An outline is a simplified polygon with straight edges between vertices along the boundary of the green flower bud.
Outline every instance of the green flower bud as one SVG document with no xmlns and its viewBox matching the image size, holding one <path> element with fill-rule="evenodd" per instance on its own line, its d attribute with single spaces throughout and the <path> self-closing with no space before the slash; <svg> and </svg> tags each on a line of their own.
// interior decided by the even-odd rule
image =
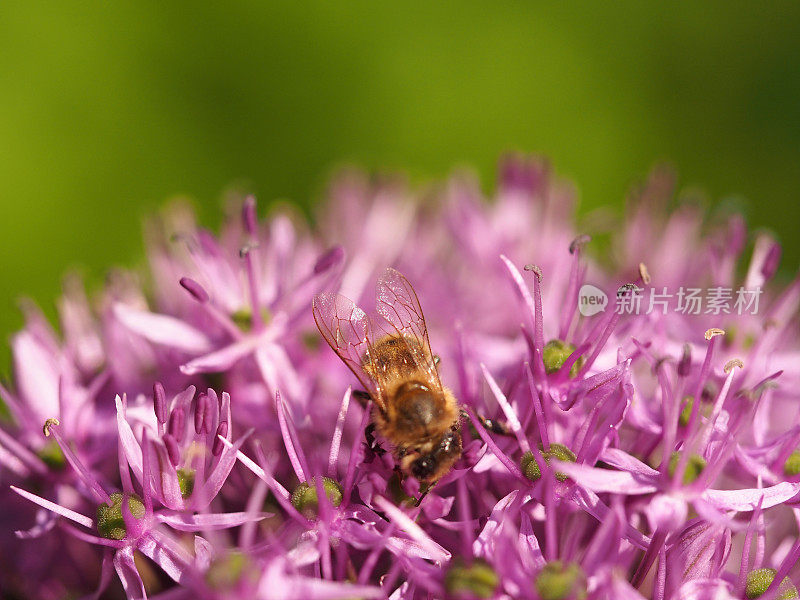
<svg viewBox="0 0 800 600">
<path fill-rule="evenodd" d="M 528 451 L 523 454 L 520 463 L 524 476 L 533 481 L 538 481 L 541 477 L 541 470 L 533 455 L 532 451 Z"/>
<path fill-rule="evenodd" d="M 179 468 L 177 471 L 178 482 L 182 497 L 187 498 L 191 495 L 194 489 L 195 479 L 195 470 L 186 468 Z"/>
<path fill-rule="evenodd" d="M 246 576 L 254 581 L 257 581 L 257 574 L 252 568 L 252 562 L 246 554 L 238 551 L 232 551 L 213 561 L 210 565 L 206 575 L 206 580 L 210 588 L 217 590 L 224 590 L 233 588 Z"/>
<path fill-rule="evenodd" d="M 692 395 L 688 395 L 683 398 L 683 403 L 679 418 L 679 424 L 684 427 L 688 425 L 691 415 L 693 408 L 694 402 L 694 398 Z"/>
<path fill-rule="evenodd" d="M 791 453 L 787 459 L 784 464 L 783 470 L 785 475 L 791 477 L 800 474 L 800 450 L 796 449 Z"/>
<path fill-rule="evenodd" d="M 248 332 L 252 330 L 253 322 L 251 309 L 248 307 L 243 307 L 231 314 L 231 318 L 236 325 L 244 332 Z M 261 310 L 262 319 L 264 323 L 268 323 L 271 316 L 269 311 L 264 306 Z"/>
<path fill-rule="evenodd" d="M 51 439 L 46 442 L 37 452 L 38 457 L 50 468 L 54 470 L 62 470 L 66 464 L 66 459 L 60 447 L 56 441 Z"/>
<path fill-rule="evenodd" d="M 559 370 L 570 356 L 576 349 L 574 345 L 558 339 L 553 339 L 545 344 L 542 355 L 546 373 L 551 374 Z M 569 373 L 570 377 L 575 377 L 585 361 L 584 357 L 579 357 L 572 366 Z"/>
<path fill-rule="evenodd" d="M 766 592 L 767 589 L 773 581 L 777 573 L 776 569 L 768 568 L 760 568 L 750 572 L 747 576 L 745 593 L 747 598 L 751 600 L 759 597 Z M 778 600 L 789 600 L 798 598 L 798 591 L 790 579 L 786 576 L 780 586 Z"/>
<path fill-rule="evenodd" d="M 291 503 L 296 509 L 308 517 L 316 515 L 318 504 L 317 486 L 313 478 L 308 482 L 301 482 L 295 489 L 291 497 Z M 324 492 L 335 507 L 339 507 L 343 499 L 343 491 L 341 486 L 334 480 L 328 477 L 322 477 Z"/>
<path fill-rule="evenodd" d="M 132 516 L 137 519 L 142 519 L 145 514 L 144 504 L 139 496 L 135 494 L 123 494 L 118 492 L 110 494 L 110 498 L 112 503 L 110 506 L 104 503 L 98 505 L 96 514 L 97 530 L 101 536 L 108 539 L 119 540 L 125 539 L 127 533 L 124 519 L 122 511 L 122 504 L 125 497 L 127 497 L 128 507 Z"/>
<path fill-rule="evenodd" d="M 474 559 L 472 564 L 468 566 L 461 561 L 455 561 L 448 570 L 445 577 L 445 587 L 448 593 L 457 596 L 462 595 L 470 597 L 485 598 L 492 597 L 499 583 L 499 577 L 489 564 L 481 559 Z"/>
<path fill-rule="evenodd" d="M 694 454 L 690 456 L 685 469 L 682 481 L 684 485 L 689 485 L 697 479 L 707 465 L 706 461 L 700 455 Z M 671 455 L 668 467 L 668 472 L 671 477 L 673 476 L 680 460 L 680 452 L 674 451 Z"/>
<path fill-rule="evenodd" d="M 401 479 L 398 473 L 394 472 L 387 483 L 387 487 L 392 499 L 396 505 L 404 504 L 408 506 L 413 506 L 416 502 L 416 498 L 408 495 L 403 488 Z"/>
<path fill-rule="evenodd" d="M 552 457 L 565 462 L 576 462 L 577 457 L 569 448 L 562 444 L 556 443 L 551 443 L 549 451 L 545 452 L 540 444 L 540 452 L 548 466 Z M 534 457 L 532 452 L 528 451 L 521 458 L 520 465 L 524 475 L 529 479 L 533 481 L 538 481 L 541 477 L 541 472 L 539 466 Z M 556 479 L 560 481 L 565 481 L 568 476 L 562 472 L 555 472 Z"/>
<path fill-rule="evenodd" d="M 586 597 L 586 578 L 579 566 L 575 564 L 564 565 L 561 561 L 554 561 L 546 564 L 537 576 L 534 583 L 537 592 L 542 600 L 565 600 L 569 598 L 582 599 Z"/>
</svg>

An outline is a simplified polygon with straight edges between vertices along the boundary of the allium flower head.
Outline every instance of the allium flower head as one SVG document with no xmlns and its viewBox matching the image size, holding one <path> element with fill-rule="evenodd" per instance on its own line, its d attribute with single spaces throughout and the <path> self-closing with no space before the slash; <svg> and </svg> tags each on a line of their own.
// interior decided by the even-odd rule
<svg viewBox="0 0 800 600">
<path fill-rule="evenodd" d="M 147 224 L 148 272 L 114 271 L 97 295 L 87 295 L 79 279 L 69 276 L 59 302 L 59 332 L 29 303 L 24 328 L 12 337 L 13 381 L 0 387 L 10 418 L 0 423 L 0 523 L 0 587 L 5 594 L 30 598 L 99 597 L 214 599 L 475 598 L 548 600 L 797 598 L 800 553 L 800 385 L 798 321 L 800 278 L 786 285 L 777 281 L 781 247 L 766 232 L 750 236 L 740 215 L 707 215 L 695 205 L 668 207 L 674 184 L 669 172 L 658 170 L 635 194 L 605 253 L 587 235 L 605 232 L 589 218 L 583 231 L 575 226 L 573 191 L 540 160 L 516 156 L 503 160 L 496 193 L 487 200 L 474 180 L 463 173 L 425 191 L 348 171 L 335 180 L 312 228 L 287 210 L 259 220 L 255 198 L 234 201 L 218 234 L 201 228 L 186 205 L 173 206 Z M 420 484 L 401 461 L 406 454 L 421 453 L 425 441 L 398 449 L 375 426 L 375 414 L 387 401 L 381 390 L 356 377 L 325 342 L 312 316 L 312 299 L 346 297 L 358 320 L 375 311 L 401 332 L 371 288 L 389 266 L 404 274 L 417 294 L 438 377 L 453 394 L 461 452 L 432 486 Z M 357 374 L 368 357 L 357 350 L 345 356 Z M 360 343 L 362 337 L 334 329 L 327 333 Z"/>
</svg>

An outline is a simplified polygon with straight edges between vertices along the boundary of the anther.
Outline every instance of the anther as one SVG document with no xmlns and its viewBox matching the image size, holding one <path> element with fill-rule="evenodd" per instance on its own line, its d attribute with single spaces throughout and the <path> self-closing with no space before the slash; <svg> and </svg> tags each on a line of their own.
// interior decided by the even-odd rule
<svg viewBox="0 0 800 600">
<path fill-rule="evenodd" d="M 640 262 L 638 266 L 639 273 L 642 280 L 645 285 L 649 285 L 651 281 L 651 277 L 648 270 L 646 266 L 643 262 Z"/>
<path fill-rule="evenodd" d="M 739 367 L 737 368 L 744 369 L 744 365 L 742 361 L 738 358 L 734 358 L 727 362 L 724 367 L 724 371 L 727 375 L 731 372 L 734 367 Z"/>
<path fill-rule="evenodd" d="M 204 422 L 206 416 L 209 400 L 205 392 L 198 395 L 195 406 L 194 419 L 194 428 L 196 433 L 198 434 L 202 433 Z"/>
<path fill-rule="evenodd" d="M 533 264 L 527 264 L 523 267 L 525 271 L 534 272 L 537 276 L 540 281 L 541 281 L 542 277 L 543 277 L 541 268 L 537 265 Z"/>
<path fill-rule="evenodd" d="M 574 254 L 577 251 L 581 249 L 588 243 L 591 241 L 591 236 L 584 234 L 577 236 L 569 245 L 569 250 L 570 254 Z"/>
<path fill-rule="evenodd" d="M 185 410 L 182 406 L 178 406 L 171 414 L 168 425 L 168 433 L 173 436 L 177 442 L 181 443 L 185 435 Z"/>
<path fill-rule="evenodd" d="M 158 422 L 162 424 L 166 423 L 168 416 L 167 406 L 165 392 L 163 385 L 159 382 L 154 382 L 153 389 L 154 411 Z"/>
<path fill-rule="evenodd" d="M 717 328 L 710 328 L 705 332 L 704 336 L 707 341 L 710 341 L 714 337 L 721 335 L 725 335 L 725 331 L 721 329 Z"/>
<path fill-rule="evenodd" d="M 168 457 L 173 466 L 177 466 L 180 461 L 180 450 L 178 444 L 173 436 L 168 433 L 161 437 L 165 445 L 167 451 Z"/>
<path fill-rule="evenodd" d="M 56 418 L 52 417 L 46 420 L 43 427 L 43 432 L 46 437 L 50 437 L 50 429 L 52 426 L 56 426 L 60 425 L 60 421 Z"/>
<path fill-rule="evenodd" d="M 313 270 L 314 274 L 322 273 L 343 260 L 344 256 L 344 249 L 340 246 L 335 246 L 321 255 L 316 262 Z"/>
<path fill-rule="evenodd" d="M 188 277 L 182 277 L 179 281 L 180 284 L 194 299 L 203 304 L 209 301 L 210 297 L 206 290 L 196 281 Z"/>
</svg>

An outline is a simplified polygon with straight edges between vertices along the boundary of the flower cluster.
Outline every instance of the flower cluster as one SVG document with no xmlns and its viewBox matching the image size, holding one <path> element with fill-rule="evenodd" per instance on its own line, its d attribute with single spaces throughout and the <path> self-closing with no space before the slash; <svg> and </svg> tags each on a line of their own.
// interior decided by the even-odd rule
<svg viewBox="0 0 800 600">
<path fill-rule="evenodd" d="M 0 387 L 5 414 L 0 419 L 0 595 L 23 598 L 316 599 L 373 598 L 690 599 L 797 598 L 800 508 L 800 278 L 783 287 L 774 282 L 781 247 L 765 232 L 749 237 L 740 215 L 707 215 L 691 204 L 667 209 L 673 193 L 669 178 L 657 171 L 635 195 L 607 250 L 594 249 L 589 236 L 575 228 L 573 191 L 538 160 L 512 156 L 501 165 L 497 194 L 487 201 L 472 178 L 460 174 L 441 186 L 418 192 L 397 181 L 372 181 L 355 172 L 337 178 L 312 226 L 284 208 L 259 221 L 253 198 L 238 199 L 217 235 L 201 228 L 185 205 L 171 207 L 147 225 L 148 274 L 116 270 L 99 293 L 88 295 L 75 275 L 65 281 L 58 333 L 34 306 L 25 305 L 26 324 L 12 339 L 13 381 Z M 421 302 L 440 376 L 460 404 L 463 451 L 456 463 L 427 493 L 371 435 L 369 401 L 350 371 L 325 343 L 311 316 L 315 294 L 338 292 L 369 310 L 377 306 L 372 284 L 389 265 L 406 275 Z M 759 311 L 580 311 L 580 293 L 586 283 L 617 293 L 608 305 L 668 289 L 758 290 Z"/>
</svg>

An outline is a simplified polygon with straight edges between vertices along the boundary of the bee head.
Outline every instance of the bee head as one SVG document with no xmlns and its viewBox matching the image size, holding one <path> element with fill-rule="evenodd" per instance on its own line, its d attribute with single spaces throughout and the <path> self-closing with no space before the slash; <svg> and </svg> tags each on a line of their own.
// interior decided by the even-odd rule
<svg viewBox="0 0 800 600">
<path fill-rule="evenodd" d="M 437 466 L 437 461 L 432 455 L 423 455 L 412 463 L 410 468 L 412 476 L 421 481 L 425 481 L 433 474 Z"/>
</svg>

